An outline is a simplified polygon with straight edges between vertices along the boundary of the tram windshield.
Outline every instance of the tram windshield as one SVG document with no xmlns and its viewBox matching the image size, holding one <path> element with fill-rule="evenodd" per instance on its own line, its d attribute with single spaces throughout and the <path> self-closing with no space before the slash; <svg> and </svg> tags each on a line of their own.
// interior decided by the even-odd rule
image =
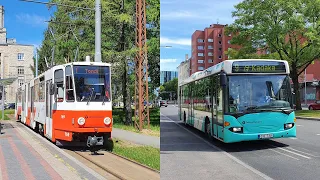
<svg viewBox="0 0 320 180">
<path fill-rule="evenodd" d="M 79 66 L 74 66 L 73 73 L 74 71 L 74 76 L 76 95 L 77 101 L 81 102 L 82 101 L 86 102 L 90 101 L 95 102 L 110 102 L 111 100 L 110 87 L 110 67 L 104 66 L 91 66 L 77 65 Z"/>
</svg>

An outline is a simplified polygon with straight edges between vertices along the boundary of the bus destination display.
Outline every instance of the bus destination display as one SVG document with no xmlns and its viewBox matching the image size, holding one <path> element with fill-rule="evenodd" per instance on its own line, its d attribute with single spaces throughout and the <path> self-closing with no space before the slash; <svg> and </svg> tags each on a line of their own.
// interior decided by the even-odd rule
<svg viewBox="0 0 320 180">
<path fill-rule="evenodd" d="M 283 62 L 262 61 L 261 61 L 241 61 L 237 62 L 234 62 L 232 65 L 232 72 L 235 73 L 284 73 L 286 72 L 285 63 Z"/>
</svg>

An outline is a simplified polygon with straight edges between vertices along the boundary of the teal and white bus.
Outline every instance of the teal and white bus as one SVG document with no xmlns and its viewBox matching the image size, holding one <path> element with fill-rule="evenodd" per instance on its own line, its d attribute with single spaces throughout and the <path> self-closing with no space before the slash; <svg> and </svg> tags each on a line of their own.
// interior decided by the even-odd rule
<svg viewBox="0 0 320 180">
<path fill-rule="evenodd" d="M 296 137 L 296 120 L 293 108 L 293 95 L 291 89 L 289 74 L 289 66 L 287 61 L 279 60 L 251 59 L 240 59 L 238 60 L 226 60 L 207 69 L 193 74 L 188 78 L 179 82 L 178 89 L 178 104 L 180 120 L 186 124 L 203 131 L 207 136 L 216 138 L 226 143 L 277 138 Z"/>
</svg>

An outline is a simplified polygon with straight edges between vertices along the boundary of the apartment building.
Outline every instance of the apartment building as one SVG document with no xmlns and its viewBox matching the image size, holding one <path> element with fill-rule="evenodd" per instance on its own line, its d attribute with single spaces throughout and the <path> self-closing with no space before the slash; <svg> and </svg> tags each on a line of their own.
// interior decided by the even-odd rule
<svg viewBox="0 0 320 180">
<path fill-rule="evenodd" d="M 190 74 L 192 74 L 198 71 L 201 71 L 205 69 L 221 62 L 228 59 L 228 56 L 224 53 L 230 48 L 235 48 L 239 47 L 235 45 L 231 45 L 232 34 L 225 35 L 225 27 L 228 25 L 213 24 L 203 30 L 199 30 L 195 31 L 192 35 L 192 45 L 191 43 L 192 50 L 192 54 L 190 64 L 191 69 Z"/>
</svg>

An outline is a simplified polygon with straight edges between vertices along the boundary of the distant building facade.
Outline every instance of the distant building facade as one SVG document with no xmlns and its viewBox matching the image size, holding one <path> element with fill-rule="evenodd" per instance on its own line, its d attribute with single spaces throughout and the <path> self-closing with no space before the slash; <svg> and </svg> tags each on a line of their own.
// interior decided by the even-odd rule
<svg viewBox="0 0 320 180">
<path fill-rule="evenodd" d="M 11 85 L 5 86 L 5 103 L 15 103 L 15 95 L 16 91 L 20 85 L 27 81 L 31 80 L 34 76 L 33 72 L 30 67 L 30 65 L 34 65 L 33 57 L 34 55 L 33 51 L 34 49 L 33 45 L 27 45 L 17 44 L 15 39 L 7 39 L 7 32 L 4 26 L 4 7 L 0 5 L 0 56 L 1 64 L 0 73 L 1 79 L 12 78 L 10 77 L 18 78 Z M 2 87 L 0 90 L 2 94 Z"/>
<path fill-rule="evenodd" d="M 167 82 L 173 79 L 178 77 L 178 72 L 176 71 L 160 71 L 160 85 L 162 85 Z"/>
<path fill-rule="evenodd" d="M 191 70 L 190 75 L 196 72 L 201 71 L 221 62 L 228 59 L 228 56 L 224 53 L 230 48 L 237 48 L 237 45 L 231 45 L 232 34 L 225 35 L 225 29 L 227 25 L 213 24 L 203 30 L 198 30 L 193 33 L 191 38 L 192 40 L 191 44 L 192 48 L 191 50 L 192 52 L 190 64 Z"/>
<path fill-rule="evenodd" d="M 189 77 L 190 75 L 190 64 L 191 58 L 188 58 L 188 54 L 187 56 L 186 54 L 185 61 L 181 62 L 179 66 L 177 67 L 178 75 L 178 84 L 183 80 Z"/>
</svg>

